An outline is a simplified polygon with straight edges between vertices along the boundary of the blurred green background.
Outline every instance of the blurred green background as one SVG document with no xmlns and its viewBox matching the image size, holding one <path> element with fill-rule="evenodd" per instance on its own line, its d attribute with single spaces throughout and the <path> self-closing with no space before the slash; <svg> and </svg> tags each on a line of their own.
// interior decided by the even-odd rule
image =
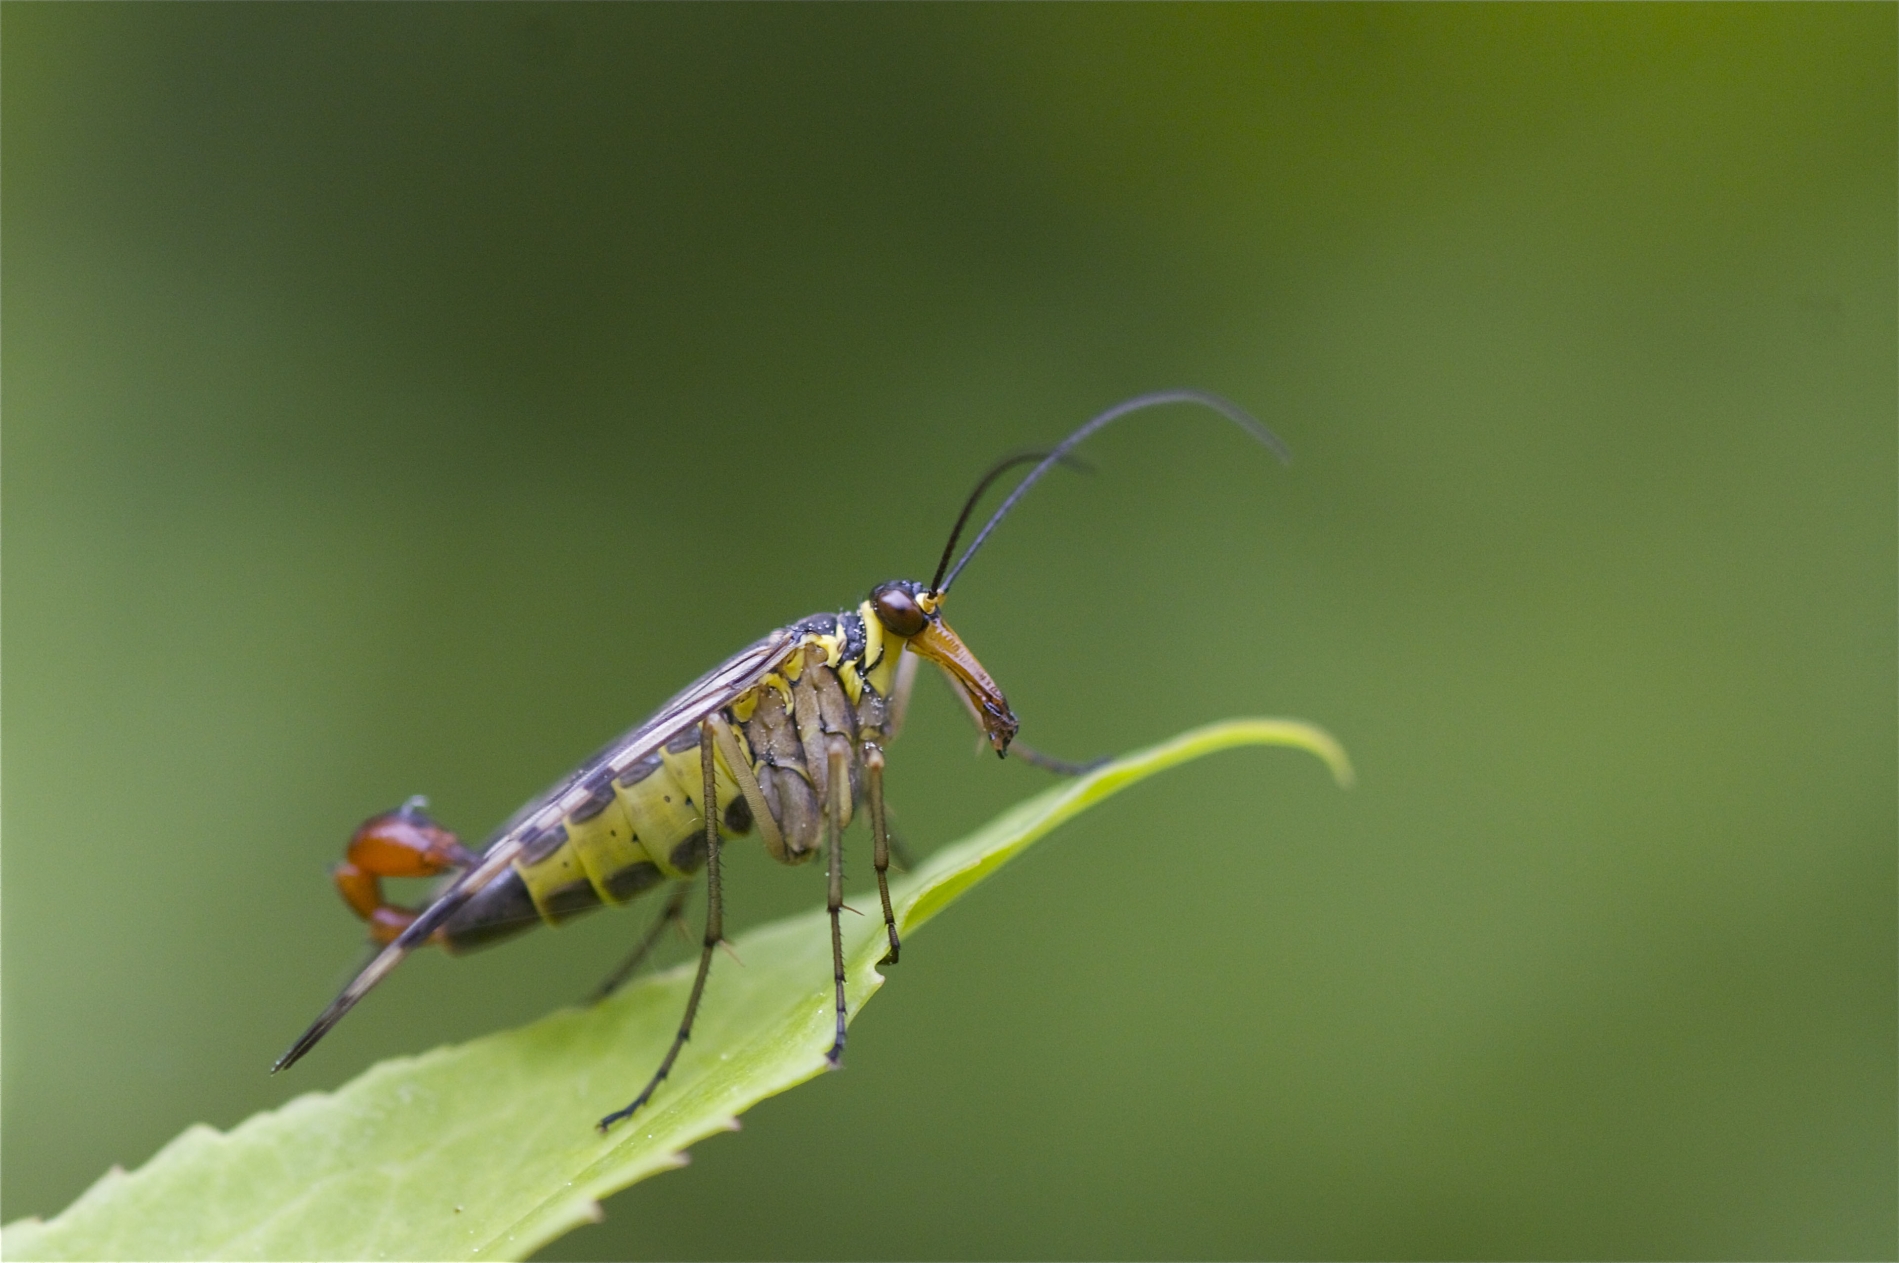
<svg viewBox="0 0 1899 1263">
<path fill-rule="evenodd" d="M 1294 755 L 1231 754 L 1142 788 L 1065 831 L 929 929 L 855 1029 L 849 1068 L 771 1103 L 547 1252 L 550 1257 L 1885 1257 L 1895 1252 L 1895 7 L 320 7 L 7 5 L 4 15 L 4 1217 L 56 1212 L 111 1163 L 136 1164 L 192 1121 L 222 1126 L 390 1057 L 519 1022 L 581 996 L 645 922 L 608 915 L 483 956 L 416 959 L 290 1076 L 264 1070 L 357 962 L 361 937 L 324 875 L 358 820 L 417 791 L 474 835 L 718 658 L 774 625 L 930 568 L 962 493 L 992 456 L 1054 438 L 1122 395 L 1178 384 L 1228 393 L 1281 430 L 1298 458 L 1283 470 L 1217 418 L 1179 410 L 1122 424 L 1085 451 L 1096 473 L 1045 483 L 958 586 L 950 616 L 1025 717 L 1024 739 L 1072 756 L 1123 750 L 1229 714 L 1298 714 L 1333 728 L 1360 765 L 1350 794 Z M 978 758 L 948 693 L 929 680 L 891 771 L 895 810 L 919 850 L 946 842 L 1044 783 L 1033 769 Z M 728 871 L 739 926 L 819 902 L 822 878 L 746 850 Z"/>
</svg>

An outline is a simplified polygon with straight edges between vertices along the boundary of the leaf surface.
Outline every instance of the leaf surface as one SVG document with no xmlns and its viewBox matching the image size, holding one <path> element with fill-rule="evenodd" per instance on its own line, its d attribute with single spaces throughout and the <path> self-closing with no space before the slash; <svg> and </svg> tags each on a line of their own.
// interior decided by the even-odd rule
<svg viewBox="0 0 1899 1263">
<path fill-rule="evenodd" d="M 518 1259 L 600 1213 L 597 1199 L 684 1162 L 689 1145 L 735 1126 L 744 1109 L 823 1072 L 833 1024 L 828 918 L 822 909 L 750 931 L 734 946 L 747 967 L 716 966 L 692 1039 L 666 1086 L 642 1113 L 602 1138 L 591 1125 L 638 1087 L 628 1068 L 656 1066 L 675 1030 L 693 976 L 689 965 L 637 982 L 599 1007 L 562 1010 L 520 1028 L 378 1064 L 336 1092 L 306 1094 L 223 1133 L 201 1125 L 187 1129 L 134 1174 L 113 1170 L 50 1222 L 27 1219 L 6 1227 L 0 1246 L 7 1259 Z M 907 937 L 964 892 L 1063 822 L 1129 785 L 1174 765 L 1226 748 L 1254 744 L 1300 747 L 1325 760 L 1342 784 L 1351 778 L 1344 752 L 1327 733 L 1298 721 L 1250 719 L 1214 724 L 1109 763 L 1020 803 L 971 836 L 936 853 L 891 888 L 901 934 Z M 885 948 L 881 918 L 869 914 L 846 925 L 847 1001 L 853 1016 L 884 982 L 875 965 Z"/>
</svg>

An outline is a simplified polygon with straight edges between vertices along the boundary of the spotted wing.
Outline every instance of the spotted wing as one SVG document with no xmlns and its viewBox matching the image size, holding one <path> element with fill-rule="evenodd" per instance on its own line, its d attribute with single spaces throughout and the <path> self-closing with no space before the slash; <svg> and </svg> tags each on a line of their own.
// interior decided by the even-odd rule
<svg viewBox="0 0 1899 1263">
<path fill-rule="evenodd" d="M 612 743 L 543 794 L 530 801 L 496 832 L 476 865 L 451 882 L 405 930 L 372 959 L 274 1065 L 273 1073 L 294 1064 L 340 1020 L 356 1003 L 478 891 L 506 871 L 528 842 L 558 823 L 590 796 L 589 787 L 603 771 L 616 775 L 740 696 L 783 662 L 797 642 L 790 630 L 781 629 L 723 662 L 666 703 L 653 716 Z"/>
</svg>

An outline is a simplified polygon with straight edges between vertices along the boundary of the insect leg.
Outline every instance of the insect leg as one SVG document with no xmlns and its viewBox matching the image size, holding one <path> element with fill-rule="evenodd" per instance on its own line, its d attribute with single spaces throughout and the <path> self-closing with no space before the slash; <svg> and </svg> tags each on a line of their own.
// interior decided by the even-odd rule
<svg viewBox="0 0 1899 1263">
<path fill-rule="evenodd" d="M 885 760 L 882 748 L 874 742 L 866 741 L 863 745 L 864 780 L 874 842 L 874 864 L 890 949 L 880 961 L 880 965 L 893 965 L 899 962 L 900 943 L 889 892 L 887 874 L 890 863 L 890 844 L 883 798 L 883 774 Z"/>
<path fill-rule="evenodd" d="M 905 840 L 902 832 L 895 822 L 894 814 L 886 803 L 884 807 L 885 830 L 892 867 L 901 873 L 913 870 L 917 867 L 914 856 Z"/>
<path fill-rule="evenodd" d="M 1102 756 L 1083 762 L 1069 761 L 1045 754 L 1017 739 L 1011 743 L 1008 752 L 1011 757 L 1016 757 L 1056 775 L 1071 777 L 1083 775 L 1111 761 L 1109 756 Z"/>
<path fill-rule="evenodd" d="M 722 892 L 720 872 L 720 847 L 716 788 L 714 732 L 711 721 L 700 725 L 700 745 L 703 786 L 702 802 L 707 844 L 708 908 L 700 962 L 679 1030 L 660 1066 L 649 1082 L 629 1105 L 602 1118 L 596 1126 L 603 1134 L 616 1122 L 631 1116 L 649 1100 L 668 1075 L 685 1043 L 689 1040 L 693 1023 L 706 986 L 715 949 L 722 940 Z"/>
<path fill-rule="evenodd" d="M 1108 755 L 1084 762 L 1069 761 L 1045 754 L 1016 738 L 1009 744 L 1008 753 L 1011 757 L 1017 757 L 1030 764 L 1060 776 L 1080 776 L 1110 761 Z M 982 717 L 975 704 L 949 671 L 945 668 L 943 673 L 957 699 L 978 729 L 977 754 L 986 753 L 989 749 Z"/>
<path fill-rule="evenodd" d="M 661 913 L 629 955 L 595 990 L 588 998 L 587 1004 L 596 1004 L 606 999 L 633 974 L 653 950 L 668 927 L 682 922 L 685 903 L 690 890 L 690 883 L 678 882 Z"/>
<path fill-rule="evenodd" d="M 738 785 L 752 815 L 754 824 L 767 851 L 782 863 L 786 857 L 786 845 L 780 827 L 765 798 L 750 764 L 746 759 L 733 730 L 723 717 L 715 713 L 707 719 L 719 754 L 725 761 L 729 771 Z"/>
<path fill-rule="evenodd" d="M 835 1041 L 826 1058 L 833 1070 L 841 1065 L 846 1039 L 846 981 L 840 917 L 843 901 L 843 822 L 849 806 L 849 771 L 850 749 L 848 739 L 832 733 L 827 740 L 828 801 L 825 812 L 829 871 L 827 907 L 830 916 L 834 975 L 836 1019 Z"/>
</svg>

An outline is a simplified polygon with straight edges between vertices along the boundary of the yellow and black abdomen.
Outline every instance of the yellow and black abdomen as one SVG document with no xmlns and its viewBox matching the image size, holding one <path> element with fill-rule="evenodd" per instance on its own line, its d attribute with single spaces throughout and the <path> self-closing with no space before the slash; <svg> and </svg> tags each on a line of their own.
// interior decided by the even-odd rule
<svg viewBox="0 0 1899 1263">
<path fill-rule="evenodd" d="M 706 853 L 702 771 L 696 726 L 618 773 L 605 766 L 581 780 L 592 792 L 558 824 L 528 842 L 510 869 L 469 900 L 443 927 L 443 937 L 450 950 L 480 947 L 544 922 L 552 926 L 597 907 L 625 903 L 667 880 L 687 877 L 703 866 Z M 721 758 L 714 761 L 717 806 L 727 833 L 743 833 L 750 822 L 737 784 Z"/>
</svg>

